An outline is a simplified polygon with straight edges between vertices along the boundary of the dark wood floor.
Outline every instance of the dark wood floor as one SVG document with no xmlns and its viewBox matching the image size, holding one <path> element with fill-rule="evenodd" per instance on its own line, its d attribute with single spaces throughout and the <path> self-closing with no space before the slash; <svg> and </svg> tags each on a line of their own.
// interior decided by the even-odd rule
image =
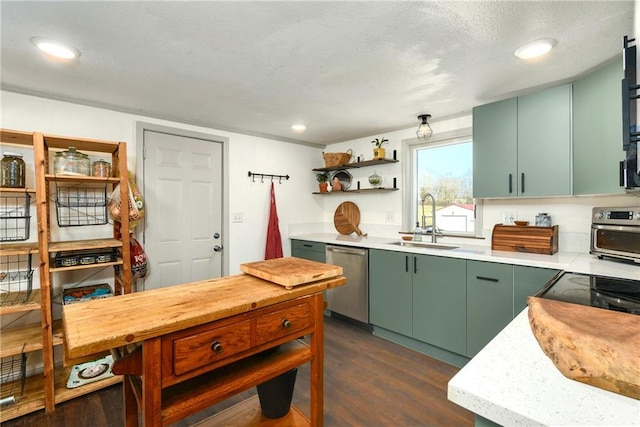
<svg viewBox="0 0 640 427">
<path fill-rule="evenodd" d="M 324 426 L 395 426 L 473 426 L 473 414 L 448 401 L 446 397 L 447 382 L 458 370 L 457 368 L 378 338 L 363 330 L 340 320 L 326 318 L 325 331 L 325 389 Z M 57 406 L 55 413 L 48 415 L 41 411 L 1 424 L 4 427 L 62 426 L 67 427 L 107 427 L 123 425 L 121 385 L 117 385 Z M 293 402 L 303 413 L 309 414 L 309 369 L 308 364 L 298 370 Z M 255 394 L 254 388 L 218 405 L 176 423 L 175 427 L 189 426 Z"/>
</svg>

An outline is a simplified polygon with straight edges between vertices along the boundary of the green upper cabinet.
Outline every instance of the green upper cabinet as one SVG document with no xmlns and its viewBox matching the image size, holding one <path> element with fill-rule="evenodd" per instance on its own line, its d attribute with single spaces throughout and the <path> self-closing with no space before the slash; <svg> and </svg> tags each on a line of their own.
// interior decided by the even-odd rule
<svg viewBox="0 0 640 427">
<path fill-rule="evenodd" d="M 623 77 L 623 70 L 621 57 L 611 64 L 574 82 L 573 99 L 573 122 L 574 126 L 573 143 L 573 194 L 578 195 L 624 193 L 624 189 L 619 184 L 619 162 L 625 157 L 622 148 L 622 108 L 621 81 Z"/>
<path fill-rule="evenodd" d="M 571 195 L 571 119 L 572 85 L 568 84 L 544 90 L 524 96 L 518 97 L 518 137 L 517 141 L 518 151 L 518 157 L 517 195 L 525 197 Z"/>
<path fill-rule="evenodd" d="M 529 197 L 567 195 L 571 195 L 571 118 L 572 86 L 568 84 L 527 95 L 480 106 L 473 109 L 473 148 L 474 160 L 473 183 L 474 197 L 479 198 Z"/>
<path fill-rule="evenodd" d="M 517 171 L 517 98 L 512 98 L 476 107 L 473 110 L 473 194 L 475 198 L 492 197 L 510 197 L 515 195 L 515 178 Z"/>
<path fill-rule="evenodd" d="M 416 263 L 413 282 L 413 338 L 462 355 L 466 353 L 466 260 L 461 259 L 421 255 L 414 255 Z"/>
<path fill-rule="evenodd" d="M 410 337 L 412 333 L 412 297 L 413 255 L 401 252 L 388 251 L 372 249 L 369 252 L 369 289 L 370 323 L 385 329 Z"/>
</svg>

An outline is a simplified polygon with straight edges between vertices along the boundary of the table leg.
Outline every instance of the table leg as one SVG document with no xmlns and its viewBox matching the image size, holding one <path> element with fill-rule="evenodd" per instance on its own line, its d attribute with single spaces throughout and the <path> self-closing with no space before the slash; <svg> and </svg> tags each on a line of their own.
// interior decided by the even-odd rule
<svg viewBox="0 0 640 427">
<path fill-rule="evenodd" d="M 158 426 L 162 425 L 161 408 L 161 339 L 159 337 L 147 340 L 143 343 L 142 364 L 143 373 L 141 377 L 142 383 L 142 394 L 140 404 L 142 412 L 142 424 L 145 426 Z"/>
<path fill-rule="evenodd" d="M 323 359 L 324 361 L 323 348 L 324 343 L 323 336 L 323 326 L 324 318 L 323 309 L 324 303 L 322 294 L 316 294 L 313 298 L 314 313 L 315 319 L 315 329 L 311 336 L 311 349 L 313 356 L 310 365 L 310 409 L 311 415 L 310 420 L 311 426 L 318 427 L 323 427 Z"/>
</svg>

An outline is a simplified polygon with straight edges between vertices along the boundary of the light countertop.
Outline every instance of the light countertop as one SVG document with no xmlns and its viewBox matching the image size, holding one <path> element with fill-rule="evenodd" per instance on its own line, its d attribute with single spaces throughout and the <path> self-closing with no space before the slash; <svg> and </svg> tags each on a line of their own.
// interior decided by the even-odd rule
<svg viewBox="0 0 640 427">
<path fill-rule="evenodd" d="M 569 379 L 563 376 L 541 349 L 530 328 L 528 318 L 528 309 L 525 309 L 449 381 L 448 399 L 473 412 L 502 425 L 512 426 L 516 425 L 597 426 L 640 426 L 640 401 Z"/>
<path fill-rule="evenodd" d="M 608 260 L 600 260 L 595 255 L 559 251 L 555 254 L 549 255 L 491 250 L 489 245 L 450 243 L 447 238 L 439 239 L 439 243 L 449 245 L 458 246 L 458 248 L 448 250 L 410 247 L 395 245 L 391 243 L 402 241 L 400 237 L 392 238 L 350 235 L 343 235 L 335 233 L 310 233 L 289 236 L 290 239 L 304 240 L 337 245 L 351 246 L 372 249 L 378 249 L 465 259 L 553 269 L 581 273 L 640 280 L 640 265 L 626 263 Z"/>
</svg>

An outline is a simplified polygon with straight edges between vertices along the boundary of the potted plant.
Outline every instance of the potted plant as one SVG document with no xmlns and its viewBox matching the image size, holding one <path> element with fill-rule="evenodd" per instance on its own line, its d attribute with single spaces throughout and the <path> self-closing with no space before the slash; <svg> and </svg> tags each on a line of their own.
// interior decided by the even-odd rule
<svg viewBox="0 0 640 427">
<path fill-rule="evenodd" d="M 328 188 L 329 175 L 328 172 L 322 172 L 316 174 L 316 178 L 319 184 L 319 188 L 320 192 L 328 192 L 327 188 Z"/>
<path fill-rule="evenodd" d="M 373 149 L 374 155 L 374 159 L 384 159 L 385 157 L 385 149 L 383 148 L 382 147 L 385 142 L 388 142 L 388 139 L 384 138 L 377 138 L 373 140 L 372 139 L 371 143 L 375 144 L 376 148 Z"/>
</svg>

